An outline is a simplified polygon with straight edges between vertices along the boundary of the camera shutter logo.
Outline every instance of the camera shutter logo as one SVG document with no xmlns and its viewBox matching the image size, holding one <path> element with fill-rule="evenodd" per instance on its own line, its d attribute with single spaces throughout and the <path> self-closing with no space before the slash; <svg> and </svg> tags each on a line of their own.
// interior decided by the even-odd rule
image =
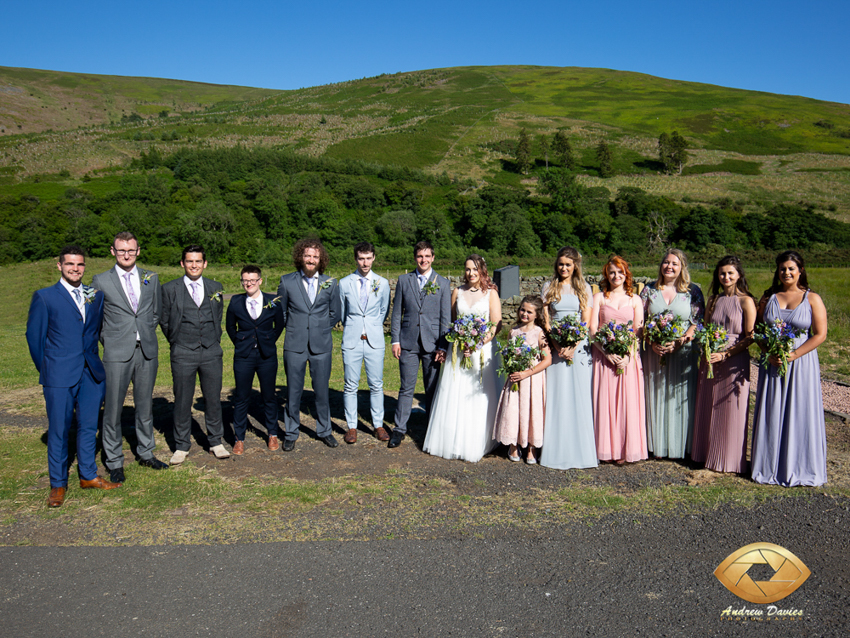
<svg viewBox="0 0 850 638">
<path fill-rule="evenodd" d="M 714 572 L 719 581 L 739 598 L 757 604 L 768 604 L 783 599 L 798 589 L 812 573 L 799 558 L 785 548 L 769 543 L 754 543 L 741 548 L 725 559 Z M 755 581 L 748 573 L 751 565 L 767 564 L 775 571 L 769 581 Z"/>
</svg>

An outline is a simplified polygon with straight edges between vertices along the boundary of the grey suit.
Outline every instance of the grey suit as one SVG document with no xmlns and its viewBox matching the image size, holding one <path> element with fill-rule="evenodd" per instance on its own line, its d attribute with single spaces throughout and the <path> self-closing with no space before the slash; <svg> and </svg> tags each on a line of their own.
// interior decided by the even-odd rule
<svg viewBox="0 0 850 638">
<path fill-rule="evenodd" d="M 421 361 L 427 406 L 430 410 L 439 372 L 440 365 L 433 360 L 436 349 L 446 349 L 445 335 L 451 322 L 451 297 L 450 282 L 432 270 L 428 282 L 438 288 L 429 294 L 420 288 L 417 271 L 400 276 L 395 291 L 391 319 L 391 341 L 401 345 L 400 368 L 400 388 L 395 417 L 395 431 L 406 433 L 419 366 Z"/>
<path fill-rule="evenodd" d="M 315 301 L 311 304 L 303 283 L 302 273 L 298 271 L 282 276 L 277 292 L 284 314 L 285 335 L 284 342 L 284 363 L 287 386 L 287 401 L 285 411 L 285 440 L 294 441 L 298 438 L 300 425 L 300 405 L 305 379 L 306 367 L 309 361 L 313 389 L 316 399 L 317 421 L 316 432 L 319 437 L 324 437 L 332 434 L 329 401 L 329 384 L 332 362 L 332 329 L 340 321 L 341 309 L 337 280 L 319 274 Z"/>
<path fill-rule="evenodd" d="M 136 452 L 141 459 L 152 459 L 155 446 L 152 411 L 152 395 L 158 367 L 158 348 L 156 332 L 161 305 L 161 292 L 157 274 L 137 268 L 139 288 L 138 306 L 135 313 L 118 276 L 125 273 L 117 265 L 108 271 L 94 276 L 92 286 L 104 293 L 104 314 L 100 339 L 103 346 L 103 362 L 106 374 L 106 384 L 102 433 L 103 446 L 106 457 L 106 467 L 111 470 L 123 467 L 121 416 L 129 384 L 132 379 L 135 410 L 135 427 L 138 444 Z"/>
<path fill-rule="evenodd" d="M 162 313 L 159 324 L 171 347 L 170 354 L 174 395 L 173 415 L 175 448 L 180 451 L 188 451 L 191 446 L 191 409 L 197 377 L 200 381 L 205 407 L 205 420 L 210 448 L 221 444 L 223 429 L 221 397 L 223 354 L 221 346 L 223 307 L 222 284 L 203 277 L 199 280 L 203 285 L 202 300 L 200 308 L 194 303 L 182 276 L 163 285 L 162 290 Z"/>
</svg>

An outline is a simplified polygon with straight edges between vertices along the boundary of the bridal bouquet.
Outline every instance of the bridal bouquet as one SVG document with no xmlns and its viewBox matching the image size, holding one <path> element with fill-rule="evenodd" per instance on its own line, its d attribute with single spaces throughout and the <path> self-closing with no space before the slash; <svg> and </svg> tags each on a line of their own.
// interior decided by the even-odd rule
<svg viewBox="0 0 850 638">
<path fill-rule="evenodd" d="M 669 310 L 666 310 L 651 316 L 644 326 L 644 341 L 648 343 L 653 343 L 664 346 L 684 336 L 691 323 L 680 318 Z M 659 362 L 662 366 L 666 364 L 666 357 L 661 354 Z"/>
<path fill-rule="evenodd" d="M 462 348 L 463 354 L 459 363 L 463 369 L 472 369 L 471 352 L 480 351 L 490 330 L 496 324 L 487 321 L 481 316 L 473 314 L 468 314 L 457 318 L 446 335 L 446 340 L 452 344 L 454 361 L 458 362 L 458 345 Z M 483 366 L 483 352 L 480 352 L 481 363 Z"/>
<path fill-rule="evenodd" d="M 541 352 L 539 348 L 530 346 L 526 344 L 524 337 L 520 334 L 512 338 L 506 344 L 498 343 L 501 349 L 502 365 L 497 372 L 499 375 L 507 376 L 516 372 L 521 372 L 534 366 L 541 356 Z M 518 383 L 511 384 L 511 391 L 518 391 Z"/>
<path fill-rule="evenodd" d="M 773 355 L 780 359 L 780 365 L 777 371 L 781 377 L 785 376 L 788 366 L 788 356 L 794 348 L 794 343 L 797 333 L 792 326 L 785 322 L 778 319 L 771 323 L 764 322 L 757 325 L 754 331 L 754 339 L 766 349 L 762 361 L 762 365 L 766 365 L 768 357 Z"/>
<path fill-rule="evenodd" d="M 633 321 L 629 320 L 626 324 L 622 324 L 611 321 L 605 324 L 601 324 L 593 337 L 592 341 L 600 346 L 605 353 L 620 356 L 633 355 L 636 344 L 636 338 L 633 326 Z M 625 370 L 618 367 L 616 371 L 618 375 L 624 374 Z"/>
<path fill-rule="evenodd" d="M 705 324 L 699 323 L 694 334 L 694 339 L 700 347 L 702 356 L 708 364 L 708 371 L 707 378 L 714 378 L 713 371 L 713 366 L 710 360 L 711 354 L 723 351 L 726 348 L 728 340 L 726 329 L 717 324 L 711 323 Z"/>
<path fill-rule="evenodd" d="M 571 348 L 582 342 L 588 336 L 588 328 L 586 322 L 582 322 L 579 316 L 575 314 L 570 314 L 561 319 L 553 321 L 548 334 L 551 339 L 561 348 Z M 567 365 L 573 365 L 573 359 L 567 360 Z"/>
</svg>

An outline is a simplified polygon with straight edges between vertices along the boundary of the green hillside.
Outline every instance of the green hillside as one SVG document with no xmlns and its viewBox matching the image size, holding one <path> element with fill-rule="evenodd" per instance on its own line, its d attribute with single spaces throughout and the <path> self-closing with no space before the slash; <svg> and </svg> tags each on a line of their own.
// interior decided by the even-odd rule
<svg viewBox="0 0 850 638">
<path fill-rule="evenodd" d="M 162 157 L 180 150 L 237 147 L 285 148 L 307 156 L 357 160 L 414 168 L 486 184 L 536 189 L 538 174 L 520 175 L 512 166 L 511 147 L 524 127 L 532 137 L 535 167 L 544 167 L 546 159 L 537 147 L 537 137 L 564 130 L 573 144 L 580 182 L 588 187 L 605 186 L 612 193 L 624 187 L 635 187 L 679 201 L 710 202 L 721 199 L 810 204 L 841 220 L 850 220 L 850 106 L 798 97 L 755 92 L 604 69 L 503 66 L 449 68 L 389 75 L 291 91 L 279 91 L 158 79 L 102 76 L 0 67 L 0 195 L 16 193 L 23 183 L 54 181 L 63 186 L 80 185 L 80 178 L 126 171 L 131 162 L 154 148 Z M 677 129 L 688 142 L 691 157 L 681 176 L 662 175 L 657 158 L 657 136 Z M 593 148 L 604 139 L 614 154 L 614 176 L 601 180 Z"/>
</svg>

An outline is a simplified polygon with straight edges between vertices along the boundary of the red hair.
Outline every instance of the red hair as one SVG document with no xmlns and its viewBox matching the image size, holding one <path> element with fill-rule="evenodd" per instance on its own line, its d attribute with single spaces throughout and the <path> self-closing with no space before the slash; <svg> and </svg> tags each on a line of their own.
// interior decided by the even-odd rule
<svg viewBox="0 0 850 638">
<path fill-rule="evenodd" d="M 624 290 L 628 296 L 633 296 L 633 277 L 629 268 L 629 264 L 623 258 L 618 255 L 613 255 L 603 268 L 603 279 L 600 283 L 600 289 L 603 291 L 605 299 L 609 297 L 611 289 L 608 274 L 609 266 L 614 266 L 621 270 L 625 273 L 625 280 L 623 286 Z"/>
</svg>

